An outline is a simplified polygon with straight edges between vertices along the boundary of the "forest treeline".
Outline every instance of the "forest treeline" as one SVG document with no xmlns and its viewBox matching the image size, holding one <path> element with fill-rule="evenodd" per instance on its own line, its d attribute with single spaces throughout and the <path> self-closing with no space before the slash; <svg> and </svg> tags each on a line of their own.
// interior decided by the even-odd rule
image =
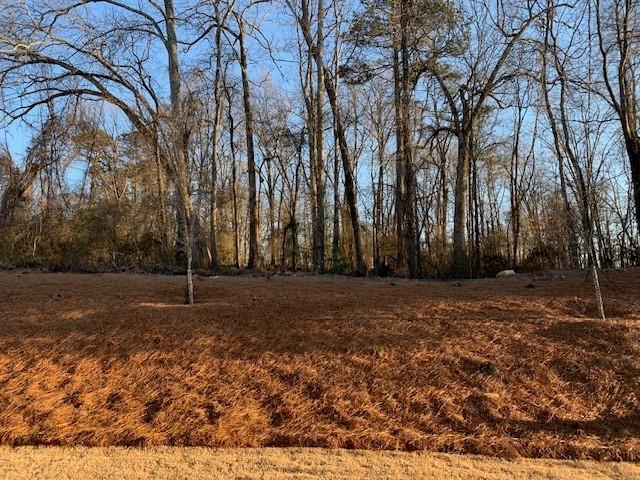
<svg viewBox="0 0 640 480">
<path fill-rule="evenodd" d="M 498 0 L 48 0 L 20 2 L 0 0 L 0 99 L 4 145 L 0 158 L 0 256 L 6 263 L 67 268 L 214 269 L 220 267 L 434 277 L 491 275 L 505 267 L 529 270 L 588 267 L 622 267 L 639 263 L 640 200 L 640 2 L 635 0 Z"/>
</svg>

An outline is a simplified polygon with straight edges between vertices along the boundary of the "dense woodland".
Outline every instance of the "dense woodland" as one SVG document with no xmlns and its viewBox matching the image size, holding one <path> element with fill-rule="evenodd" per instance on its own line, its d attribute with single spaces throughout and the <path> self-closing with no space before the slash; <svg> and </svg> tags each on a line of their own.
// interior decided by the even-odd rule
<svg viewBox="0 0 640 480">
<path fill-rule="evenodd" d="M 0 260 L 5 263 L 64 269 L 101 268 L 163 270 L 237 268 L 432 277 L 491 275 L 505 267 L 526 270 L 630 266 L 639 262 L 640 186 L 640 1 L 634 0 L 253 0 L 0 0 L 0 120 L 3 134 L 0 156 Z"/>
</svg>

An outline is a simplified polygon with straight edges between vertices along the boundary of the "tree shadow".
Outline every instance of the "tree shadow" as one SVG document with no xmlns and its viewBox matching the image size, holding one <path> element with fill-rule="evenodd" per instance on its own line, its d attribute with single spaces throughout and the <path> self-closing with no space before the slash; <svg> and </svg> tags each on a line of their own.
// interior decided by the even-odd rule
<svg viewBox="0 0 640 480">
<path fill-rule="evenodd" d="M 578 437 L 588 435 L 611 439 L 640 439 L 640 414 L 635 414 L 619 417 L 611 416 L 590 420 L 577 420 L 555 419 L 547 421 L 499 419 L 492 420 L 500 427 L 504 429 L 510 436 L 521 437 L 533 434 L 541 433 L 566 437 Z"/>
<path fill-rule="evenodd" d="M 616 352 L 628 354 L 637 352 L 637 332 L 634 336 L 632 326 L 623 323 L 589 319 L 577 319 L 575 320 L 558 320 L 551 324 L 540 327 L 536 332 L 539 337 L 550 340 L 560 344 L 581 348 L 585 351 L 592 352 L 600 351 L 605 352 L 615 345 Z"/>
<path fill-rule="evenodd" d="M 53 314 L 38 313 L 0 318 L 0 342 L 6 347 L 20 347 L 35 341 L 44 353 L 48 345 L 54 348 L 64 345 L 85 355 L 108 355 L 127 356 L 143 352 L 169 353 L 187 348 L 206 349 L 209 354 L 227 358 L 254 359 L 268 353 L 276 354 L 353 353 L 371 354 L 384 349 L 408 350 L 418 345 L 423 349 L 435 349 L 445 341 L 468 336 L 472 332 L 491 332 L 497 321 L 504 329 L 517 329 L 530 324 L 540 313 L 535 307 L 518 303 L 476 305 L 470 301 L 451 304 L 449 297 L 433 296 L 426 299 L 378 298 L 361 305 L 353 299 L 339 296 L 324 304 L 317 301 L 305 302 L 295 296 L 292 300 L 247 298 L 235 302 L 227 297 L 219 299 L 201 297 L 199 305 L 191 306 L 154 300 L 126 303 L 115 308 L 94 307 L 88 308 L 58 306 Z"/>
<path fill-rule="evenodd" d="M 409 350 L 417 346 L 424 351 L 436 350 L 445 343 L 472 339 L 480 343 L 498 333 L 514 336 L 503 347 L 514 356 L 527 354 L 527 336 L 566 346 L 577 346 L 591 352 L 607 352 L 611 344 L 627 353 L 635 351 L 627 326 L 591 320 L 555 320 L 554 310 L 541 305 L 537 293 L 513 288 L 509 295 L 502 294 L 503 285 L 490 280 L 480 281 L 462 289 L 440 282 L 414 282 L 403 280 L 377 281 L 318 277 L 270 280 L 241 277 L 222 281 L 199 278 L 196 282 L 199 304 L 185 306 L 179 292 L 180 279 L 169 277 L 166 282 L 144 278 L 113 277 L 87 277 L 87 284 L 79 285 L 70 298 L 67 290 L 63 296 L 52 289 L 48 299 L 41 291 L 37 301 L 10 300 L 14 310 L 0 308 L 0 345 L 18 350 L 30 345 L 42 352 L 48 349 L 88 356 L 126 357 L 139 353 L 171 353 L 188 349 L 221 358 L 255 359 L 267 354 L 287 355 L 331 353 L 374 354 L 381 350 Z M 93 293 L 108 282 L 111 289 L 102 296 Z M 112 283 L 122 278 L 131 283 L 131 289 Z"/>
</svg>

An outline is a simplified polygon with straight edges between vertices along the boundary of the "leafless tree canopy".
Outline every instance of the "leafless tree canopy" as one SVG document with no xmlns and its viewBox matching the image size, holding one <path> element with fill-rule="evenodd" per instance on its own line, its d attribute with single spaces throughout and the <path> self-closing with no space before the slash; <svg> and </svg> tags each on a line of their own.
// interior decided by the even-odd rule
<svg viewBox="0 0 640 480">
<path fill-rule="evenodd" d="M 640 189 L 640 1 L 634 0 L 499 0 L 227 0 L 0 0 L 0 127 L 3 131 L 0 159 L 0 258 L 3 263 L 63 269 L 130 268 L 160 271 L 174 269 L 188 272 L 187 301 L 194 302 L 191 269 L 237 268 L 432 277 L 493 275 L 506 267 L 522 270 L 627 266 L 639 263 Z"/>
</svg>

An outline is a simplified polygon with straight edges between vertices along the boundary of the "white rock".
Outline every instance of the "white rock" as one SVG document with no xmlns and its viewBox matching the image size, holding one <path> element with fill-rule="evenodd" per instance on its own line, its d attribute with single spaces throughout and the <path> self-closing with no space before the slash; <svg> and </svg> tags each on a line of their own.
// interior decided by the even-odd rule
<svg viewBox="0 0 640 480">
<path fill-rule="evenodd" d="M 500 271 L 496 276 L 496 278 L 505 278 L 512 277 L 516 275 L 516 272 L 513 270 L 502 270 L 504 271 Z"/>
</svg>

